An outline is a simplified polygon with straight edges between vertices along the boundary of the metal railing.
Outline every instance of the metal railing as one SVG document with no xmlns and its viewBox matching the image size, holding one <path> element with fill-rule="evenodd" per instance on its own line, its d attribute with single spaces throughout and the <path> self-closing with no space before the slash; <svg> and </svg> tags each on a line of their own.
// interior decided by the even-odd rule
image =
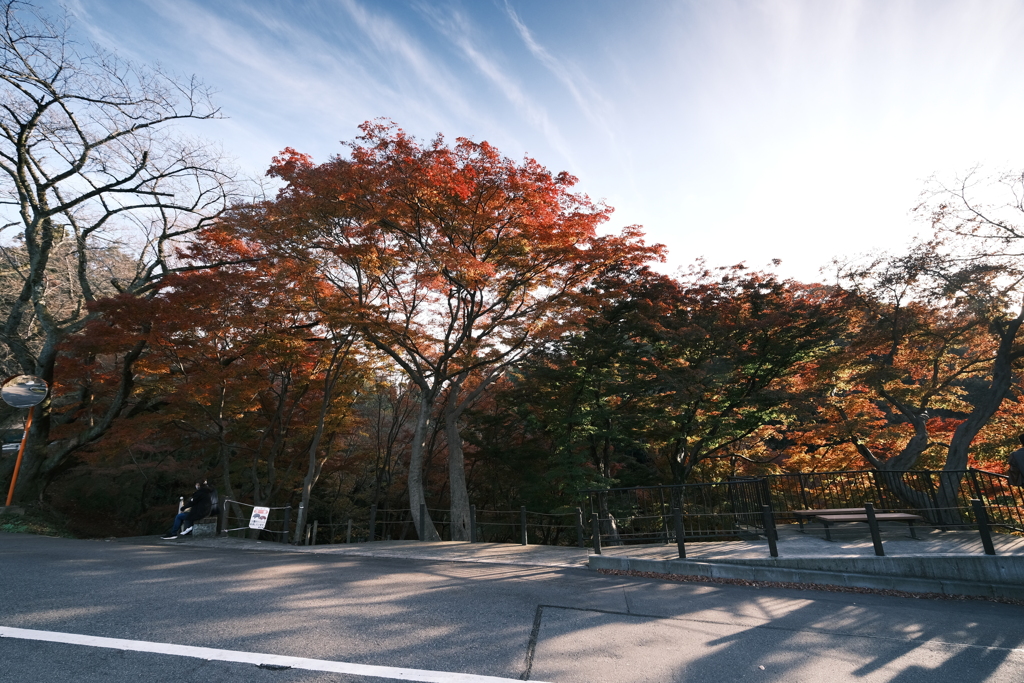
<svg viewBox="0 0 1024 683">
<path fill-rule="evenodd" d="M 270 507 L 266 525 L 262 530 L 250 529 L 249 524 L 252 510 L 256 505 L 234 500 L 226 499 L 219 503 L 221 533 L 226 534 L 235 533 L 243 531 L 261 538 L 266 538 L 284 543 L 288 542 L 291 523 L 292 510 L 290 506 Z M 241 509 L 244 514 L 231 515 L 232 507 Z M 250 515 L 246 516 L 244 512 L 245 507 L 250 511 Z"/>
<path fill-rule="evenodd" d="M 979 499 L 989 511 L 991 525 L 1012 531 L 1024 532 L 1024 490 L 1009 484 L 1008 476 L 971 468 L 966 470 L 889 472 L 872 470 L 769 475 L 765 477 L 773 509 L 785 521 L 792 521 L 789 511 L 805 509 L 861 507 L 867 502 L 873 502 L 876 507 L 919 514 L 941 528 L 974 527 L 972 499 Z"/>
<path fill-rule="evenodd" d="M 529 511 L 522 507 L 518 510 L 481 510 L 471 505 L 470 516 L 470 540 L 476 542 L 499 543 L 523 542 L 524 534 L 528 543 L 547 545 L 578 545 L 587 538 L 583 530 L 582 512 L 574 511 L 544 513 Z M 406 540 L 418 538 L 415 521 L 409 509 L 387 509 L 373 511 L 373 540 Z M 429 518 L 442 541 L 452 541 L 450 509 L 426 508 L 424 512 L 429 514 Z"/>
<path fill-rule="evenodd" d="M 596 516 L 603 544 L 611 545 L 668 542 L 675 540 L 673 510 L 679 508 L 683 519 L 683 533 L 686 540 L 731 540 L 751 537 L 764 532 L 762 505 L 771 505 L 771 494 L 764 479 L 735 478 L 724 482 L 590 490 L 584 492 L 588 517 Z"/>
<path fill-rule="evenodd" d="M 1024 533 L 1024 488 L 1012 486 L 1005 475 L 974 469 L 955 471 L 931 471 L 887 472 L 874 470 L 784 474 L 753 478 L 734 478 L 720 482 L 589 490 L 582 492 L 579 507 L 564 507 L 548 512 L 480 509 L 470 506 L 470 541 L 593 547 L 598 553 L 601 546 L 677 542 L 682 555 L 684 542 L 775 538 L 774 526 L 798 521 L 792 511 L 843 508 L 862 508 L 869 503 L 879 512 L 905 512 L 923 516 L 929 524 L 944 529 L 977 529 L 984 539 L 990 529 Z M 316 519 L 306 527 L 302 543 L 311 544 L 418 539 L 418 521 L 409 509 L 381 509 L 371 506 L 369 514 L 336 523 L 320 524 Z M 291 507 L 273 507 L 263 535 L 285 542 L 290 540 Z M 451 514 L 449 509 L 423 509 L 421 514 L 430 519 L 441 540 L 451 540 Z M 221 526 L 227 533 L 248 530 L 248 526 L 231 527 L 231 520 L 247 523 L 249 518 L 227 516 L 230 506 L 254 507 L 238 501 L 223 501 Z"/>
</svg>

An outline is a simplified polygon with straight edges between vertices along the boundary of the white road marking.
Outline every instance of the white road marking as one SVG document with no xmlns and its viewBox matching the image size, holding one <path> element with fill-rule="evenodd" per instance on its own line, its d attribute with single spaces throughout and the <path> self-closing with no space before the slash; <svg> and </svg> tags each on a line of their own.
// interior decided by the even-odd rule
<svg viewBox="0 0 1024 683">
<path fill-rule="evenodd" d="M 306 670 L 370 676 L 388 679 L 429 683 L 507 683 L 520 680 L 470 674 L 434 671 L 350 663 L 277 655 L 236 651 L 153 642 L 121 639 L 0 626 L 0 637 L 51 642 L 102 648 L 189 657 L 210 660 L 287 667 Z"/>
</svg>

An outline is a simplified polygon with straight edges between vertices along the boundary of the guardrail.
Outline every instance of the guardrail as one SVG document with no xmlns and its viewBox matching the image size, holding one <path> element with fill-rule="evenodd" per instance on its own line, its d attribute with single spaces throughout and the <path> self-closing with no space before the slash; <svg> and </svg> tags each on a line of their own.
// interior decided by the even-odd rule
<svg viewBox="0 0 1024 683">
<path fill-rule="evenodd" d="M 522 507 L 518 510 L 479 510 L 473 504 L 470 508 L 470 534 L 472 542 L 523 542 L 524 536 L 527 543 L 551 545 L 578 545 L 588 538 L 583 532 L 582 515 L 578 508 L 572 511 L 547 513 L 529 511 Z M 333 529 L 344 529 L 346 533 L 346 542 L 366 540 L 411 540 L 417 538 L 416 523 L 409 509 L 377 509 L 372 506 L 367 525 L 353 524 L 355 535 L 349 536 L 347 532 L 348 523 L 318 526 L 321 533 L 318 542 L 326 536 L 322 532 L 328 528 L 327 537 L 341 538 L 340 533 Z M 429 517 L 441 540 L 451 540 L 451 510 L 423 507 L 423 513 Z"/>
<path fill-rule="evenodd" d="M 249 525 L 252 510 L 259 506 L 230 499 L 225 499 L 219 503 L 220 513 L 220 525 L 221 533 L 226 533 L 244 531 L 248 533 L 257 532 L 259 536 L 265 535 L 280 542 L 288 542 L 291 523 L 292 510 L 290 506 L 269 507 L 269 513 L 266 525 L 263 529 L 252 529 Z M 231 515 L 229 511 L 231 506 L 242 509 L 248 508 L 250 512 L 248 516 L 241 514 Z M 231 526 L 232 522 L 240 523 L 245 522 L 244 526 Z"/>
<path fill-rule="evenodd" d="M 1024 532 L 1024 489 L 1010 485 L 1006 475 L 971 468 L 966 470 L 889 472 L 871 470 L 769 475 L 764 478 L 771 495 L 773 509 L 789 522 L 786 512 L 791 510 L 861 506 L 870 501 L 880 508 L 899 509 L 920 514 L 942 528 L 974 526 L 972 500 L 979 499 L 990 513 L 991 525 L 1017 532 Z"/>
<path fill-rule="evenodd" d="M 523 505 L 517 510 L 488 510 L 470 506 L 470 542 L 537 544 L 589 547 L 600 553 L 602 546 L 676 542 L 683 557 L 687 542 L 765 538 L 772 547 L 777 539 L 776 524 L 796 523 L 795 510 L 873 507 L 878 512 L 899 512 L 919 515 L 938 528 L 978 530 L 989 553 L 993 528 L 1024 534 L 1024 489 L 1010 485 L 1007 476 L 976 469 L 957 471 L 880 472 L 872 470 L 770 475 L 759 478 L 734 478 L 721 482 L 589 490 L 583 492 L 579 507 L 565 507 L 547 512 L 528 511 Z M 408 509 L 379 509 L 371 505 L 368 515 L 322 524 L 314 518 L 300 537 L 303 544 L 348 543 L 381 540 L 413 540 L 418 538 L 413 512 Z M 263 535 L 285 542 L 290 540 L 291 507 L 273 507 Z M 424 506 L 416 514 L 428 515 L 441 540 L 451 540 L 451 515 L 449 509 L 429 509 Z M 230 533 L 249 529 L 246 525 L 232 528 L 227 513 L 228 504 L 253 508 L 252 504 L 225 500 L 221 528 Z"/>
<path fill-rule="evenodd" d="M 603 543 L 612 544 L 671 542 L 675 537 L 673 511 L 678 508 L 683 519 L 682 532 L 685 540 L 730 540 L 762 534 L 764 529 L 762 506 L 772 504 L 766 480 L 745 478 L 712 483 L 620 488 L 584 491 L 588 517 L 597 519 Z"/>
</svg>

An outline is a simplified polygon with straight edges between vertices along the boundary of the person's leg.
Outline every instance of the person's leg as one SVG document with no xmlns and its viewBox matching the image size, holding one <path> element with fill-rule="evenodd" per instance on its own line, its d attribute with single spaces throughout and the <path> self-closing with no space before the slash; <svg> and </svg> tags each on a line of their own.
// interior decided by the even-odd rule
<svg viewBox="0 0 1024 683">
<path fill-rule="evenodd" d="M 178 533 L 180 529 L 182 524 L 187 517 L 188 513 L 182 512 L 176 515 L 170 534 L 170 535 L 174 535 Z"/>
</svg>

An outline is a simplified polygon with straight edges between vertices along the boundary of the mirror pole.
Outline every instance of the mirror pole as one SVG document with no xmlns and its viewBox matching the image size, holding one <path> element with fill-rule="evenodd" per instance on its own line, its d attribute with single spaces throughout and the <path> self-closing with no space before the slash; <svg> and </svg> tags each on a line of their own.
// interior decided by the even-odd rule
<svg viewBox="0 0 1024 683">
<path fill-rule="evenodd" d="M 12 480 L 6 502 L 6 506 L 10 506 L 12 502 L 19 471 L 32 421 L 34 406 L 29 408 L 29 411 L 22 440 L 19 449 L 12 476 Z"/>
</svg>

